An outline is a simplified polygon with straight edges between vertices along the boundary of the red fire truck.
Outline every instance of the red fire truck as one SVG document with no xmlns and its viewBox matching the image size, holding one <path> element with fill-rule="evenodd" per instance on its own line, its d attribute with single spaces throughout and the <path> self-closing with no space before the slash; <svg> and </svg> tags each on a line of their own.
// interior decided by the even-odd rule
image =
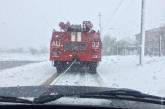
<svg viewBox="0 0 165 109">
<path fill-rule="evenodd" d="M 90 73 L 96 73 L 97 71 L 97 67 L 100 60 L 101 62 L 101 54 L 102 44 L 100 36 L 100 33 L 92 29 L 93 25 L 90 21 L 83 21 L 83 24 L 77 25 L 70 24 L 69 22 L 65 23 L 61 22 L 59 23 L 60 29 L 60 31 L 56 31 L 54 30 L 52 34 L 52 38 L 50 44 L 50 61 L 52 61 L 54 66 L 56 67 L 58 73 L 60 73 L 64 71 L 75 59 L 76 61 L 76 65 L 75 67 L 79 69 L 83 67 L 86 67 Z"/>
</svg>

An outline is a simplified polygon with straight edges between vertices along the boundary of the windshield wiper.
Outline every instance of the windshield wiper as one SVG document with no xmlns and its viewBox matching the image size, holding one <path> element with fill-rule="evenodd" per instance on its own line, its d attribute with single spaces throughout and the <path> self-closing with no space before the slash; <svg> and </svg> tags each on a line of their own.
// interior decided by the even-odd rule
<svg viewBox="0 0 165 109">
<path fill-rule="evenodd" d="M 43 94 L 38 97 L 34 99 L 33 103 L 37 104 L 41 104 L 53 101 L 58 99 L 62 97 L 64 97 L 64 95 L 56 93 L 51 93 L 49 94 Z"/>
<path fill-rule="evenodd" d="M 90 92 L 86 93 L 72 94 L 69 95 L 59 94 L 58 93 L 54 94 L 55 93 L 44 94 L 34 99 L 34 103 L 45 103 L 53 101 L 58 99 L 62 97 L 72 97 L 85 98 L 89 98 L 106 99 L 116 99 L 121 100 L 134 101 L 148 103 L 163 105 L 165 105 L 165 98 L 160 97 L 146 94 L 140 92 L 135 90 L 125 89 L 114 89 L 116 90 L 102 91 Z"/>
<path fill-rule="evenodd" d="M 23 103 L 32 104 L 33 102 L 29 100 L 25 99 L 23 99 L 15 97 L 10 97 L 4 96 L 0 96 L 0 102 L 4 102 L 17 103 Z"/>
<path fill-rule="evenodd" d="M 80 95 L 80 98 L 92 98 L 107 99 L 116 99 L 121 100 L 134 101 L 141 102 L 150 103 L 154 104 L 165 105 L 165 98 L 151 95 L 142 93 L 138 91 L 134 90 L 126 89 L 117 89 L 115 90 L 107 91 L 97 92 L 85 93 Z"/>
</svg>

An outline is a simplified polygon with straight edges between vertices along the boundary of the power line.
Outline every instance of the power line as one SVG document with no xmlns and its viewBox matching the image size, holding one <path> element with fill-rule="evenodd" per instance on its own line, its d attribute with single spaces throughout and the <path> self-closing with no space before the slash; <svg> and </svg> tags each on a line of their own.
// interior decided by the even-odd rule
<svg viewBox="0 0 165 109">
<path fill-rule="evenodd" d="M 122 5 L 124 1 L 125 0 L 120 0 L 117 6 L 113 12 L 111 16 L 111 18 L 110 23 L 108 23 L 109 21 L 108 19 L 108 22 L 105 23 L 107 24 L 103 27 L 107 27 L 112 21 L 115 16 L 119 10 Z"/>
</svg>

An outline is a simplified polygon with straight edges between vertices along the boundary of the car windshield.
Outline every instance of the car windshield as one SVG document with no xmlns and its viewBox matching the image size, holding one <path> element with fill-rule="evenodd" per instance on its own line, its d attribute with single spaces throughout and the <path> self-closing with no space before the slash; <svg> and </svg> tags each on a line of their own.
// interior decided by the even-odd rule
<svg viewBox="0 0 165 109">
<path fill-rule="evenodd" d="M 100 89 L 111 88 L 106 90 L 116 89 L 126 89 L 135 90 L 145 94 L 162 97 L 162 100 L 165 96 L 165 69 L 164 71 L 165 59 L 165 0 L 42 0 L 0 0 L 0 96 L 15 97 L 30 98 L 24 95 L 39 97 L 44 92 L 48 91 L 48 86 L 54 86 L 55 90 L 57 86 L 64 87 L 57 90 L 65 90 L 65 94 L 61 93 L 60 94 L 67 96 L 68 99 L 72 99 L 66 93 L 70 94 L 68 87 L 77 86 L 75 93 L 82 92 L 81 88 L 84 87 L 88 89 L 93 87 L 93 93 L 96 87 Z M 78 105 L 80 99 L 85 101 L 83 103 L 90 104 L 87 95 L 85 99 L 77 97 L 75 100 Z M 104 107 L 104 101 L 98 101 Z M 23 94 L 16 94 L 20 90 Z M 129 93 L 124 90 L 125 96 Z M 138 100 L 134 104 L 138 105 Z M 63 103 L 63 100 L 57 102 Z M 38 90 L 37 94 L 34 89 Z M 19 88 L 16 90 L 12 88 Z M 49 95 L 53 92 L 46 94 Z M 85 91 L 86 94 L 89 91 Z M 132 96 L 136 98 L 133 94 Z M 130 102 L 130 100 L 125 102 Z M 150 105 L 152 108 L 152 103 Z"/>
</svg>

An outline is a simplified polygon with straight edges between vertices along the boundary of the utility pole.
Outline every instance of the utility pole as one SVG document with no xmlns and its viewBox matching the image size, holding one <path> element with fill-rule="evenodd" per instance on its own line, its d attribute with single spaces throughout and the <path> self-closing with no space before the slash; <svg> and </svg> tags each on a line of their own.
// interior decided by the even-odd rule
<svg viewBox="0 0 165 109">
<path fill-rule="evenodd" d="M 102 17 L 101 13 L 98 14 L 99 18 L 99 25 L 100 33 L 100 37 L 102 35 L 102 31 L 101 22 L 101 15 Z"/>
<path fill-rule="evenodd" d="M 118 44 L 116 44 L 116 48 L 117 56 L 119 54 L 118 51 Z"/>
<path fill-rule="evenodd" d="M 162 37 L 162 35 L 160 33 L 159 38 L 159 57 L 161 57 L 161 52 L 162 52 L 161 50 L 162 46 L 161 48 L 162 42 L 161 43 Z"/>
<path fill-rule="evenodd" d="M 145 20 L 145 0 L 142 0 L 141 5 L 141 32 L 140 30 L 141 34 L 140 32 L 141 39 L 140 37 L 141 41 L 140 39 L 141 43 L 140 44 L 140 49 L 139 62 L 140 65 L 143 65 L 143 61 L 145 50 L 145 30 L 144 26 Z"/>
</svg>

